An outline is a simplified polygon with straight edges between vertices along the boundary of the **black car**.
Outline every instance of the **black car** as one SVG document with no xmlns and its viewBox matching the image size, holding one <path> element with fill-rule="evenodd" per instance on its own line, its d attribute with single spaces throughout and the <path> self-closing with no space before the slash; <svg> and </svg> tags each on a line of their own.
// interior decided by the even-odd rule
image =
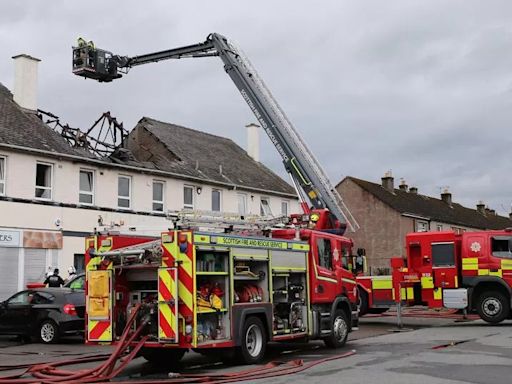
<svg viewBox="0 0 512 384">
<path fill-rule="evenodd" d="M 25 290 L 17 293 L 4 302 L 0 303 L 0 334 L 21 335 L 26 341 L 34 337 L 45 343 L 56 343 L 61 336 L 72 334 L 83 333 L 85 328 L 85 298 L 83 292 L 67 288 L 39 288 Z"/>
</svg>

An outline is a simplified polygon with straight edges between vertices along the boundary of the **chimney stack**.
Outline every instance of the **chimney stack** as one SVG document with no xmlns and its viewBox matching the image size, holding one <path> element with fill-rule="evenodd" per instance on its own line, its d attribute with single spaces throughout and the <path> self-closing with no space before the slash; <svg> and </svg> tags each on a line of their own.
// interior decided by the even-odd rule
<svg viewBox="0 0 512 384">
<path fill-rule="evenodd" d="M 450 206 L 452 205 L 452 195 L 449 191 L 446 187 L 441 195 L 441 198 L 443 202 L 444 202 Z"/>
<path fill-rule="evenodd" d="M 392 193 L 394 193 L 394 178 L 392 177 L 392 173 L 391 171 L 387 171 L 384 176 L 384 177 L 381 178 L 382 183 L 382 187 Z"/>
<path fill-rule="evenodd" d="M 482 214 L 485 214 L 485 203 L 484 205 L 483 201 L 479 201 L 477 205 L 476 206 L 478 212 Z"/>
<path fill-rule="evenodd" d="M 408 191 L 408 186 L 405 180 L 406 179 L 401 178 L 400 182 L 399 189 L 406 192 Z"/>
<path fill-rule="evenodd" d="M 25 54 L 21 54 L 12 57 L 15 63 L 15 72 L 13 100 L 21 107 L 28 110 L 35 111 L 37 110 L 37 91 L 38 69 L 38 64 L 41 60 Z"/>
<path fill-rule="evenodd" d="M 246 125 L 247 131 L 247 152 L 250 157 L 254 160 L 258 162 L 260 161 L 259 152 L 259 130 L 260 126 L 251 122 L 250 124 Z"/>
<path fill-rule="evenodd" d="M 418 194 L 418 188 L 416 187 L 411 187 L 410 186 L 409 193 L 414 194 Z"/>
</svg>

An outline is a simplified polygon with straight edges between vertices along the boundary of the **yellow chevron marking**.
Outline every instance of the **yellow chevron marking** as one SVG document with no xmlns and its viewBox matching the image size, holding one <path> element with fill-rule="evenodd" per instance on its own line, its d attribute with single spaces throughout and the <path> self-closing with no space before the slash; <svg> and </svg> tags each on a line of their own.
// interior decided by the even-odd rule
<svg viewBox="0 0 512 384">
<path fill-rule="evenodd" d="M 193 298 L 192 294 L 184 284 L 180 281 L 178 283 L 178 287 L 179 297 L 188 308 L 192 311 L 193 309 Z"/>
</svg>

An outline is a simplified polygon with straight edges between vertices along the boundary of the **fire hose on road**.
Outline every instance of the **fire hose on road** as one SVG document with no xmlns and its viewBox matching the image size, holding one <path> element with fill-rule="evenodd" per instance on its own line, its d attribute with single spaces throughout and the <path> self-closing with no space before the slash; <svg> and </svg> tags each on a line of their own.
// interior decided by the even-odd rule
<svg viewBox="0 0 512 384">
<path fill-rule="evenodd" d="M 147 321 L 142 321 L 136 330 L 132 332 L 132 328 L 140 305 L 135 307 L 128 320 L 125 328 L 114 351 L 109 355 L 103 354 L 53 362 L 40 363 L 32 365 L 23 364 L 16 366 L 1 367 L 0 370 L 25 369 L 22 373 L 14 375 L 0 377 L 0 384 L 26 384 L 81 383 L 79 384 L 106 382 L 119 375 L 136 356 L 147 340 L 147 336 L 143 336 L 137 343 L 133 345 L 146 325 Z M 272 362 L 262 366 L 241 371 L 218 374 L 177 374 L 169 379 L 137 381 L 119 381 L 119 383 L 161 384 L 178 383 L 227 383 L 245 380 L 253 380 L 280 376 L 298 373 L 322 363 L 343 358 L 356 354 L 353 350 L 348 352 L 308 362 L 299 359 L 285 362 Z M 98 366 L 93 368 L 76 370 L 65 370 L 60 367 L 93 362 L 104 361 Z"/>
</svg>

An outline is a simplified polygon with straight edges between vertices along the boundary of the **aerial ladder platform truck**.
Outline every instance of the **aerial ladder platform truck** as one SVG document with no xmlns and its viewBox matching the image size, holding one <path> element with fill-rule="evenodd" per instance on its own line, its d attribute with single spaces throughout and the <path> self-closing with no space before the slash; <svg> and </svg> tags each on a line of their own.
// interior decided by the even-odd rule
<svg viewBox="0 0 512 384">
<path fill-rule="evenodd" d="M 132 57 L 120 56 L 84 43 L 73 48 L 73 74 L 106 83 L 120 78 L 132 67 L 164 60 L 218 56 L 224 64 L 224 68 L 278 151 L 300 199 L 304 213 L 294 214 L 281 227 L 265 231 L 268 236 L 249 236 L 246 231 L 238 232 L 229 223 L 219 230 L 202 230 L 201 225 L 177 220 L 173 228 L 162 232 L 159 237 L 143 236 L 137 233 L 123 234 L 106 231 L 86 239 L 86 289 L 87 315 L 86 338 L 88 343 L 116 343 L 133 308 L 138 308 L 137 321 L 147 323 L 143 334 L 146 339 L 140 353 L 149 360 L 166 362 L 179 360 L 189 349 L 222 356 L 235 356 L 247 363 L 255 363 L 263 358 L 267 342 L 303 339 L 322 339 L 329 347 L 342 347 L 345 343 L 349 332 L 358 326 L 358 294 L 353 270 L 352 241 L 343 235 L 346 229 L 355 229 L 357 224 L 315 158 L 246 57 L 233 43 L 223 36 L 213 33 L 202 43 Z"/>
</svg>

